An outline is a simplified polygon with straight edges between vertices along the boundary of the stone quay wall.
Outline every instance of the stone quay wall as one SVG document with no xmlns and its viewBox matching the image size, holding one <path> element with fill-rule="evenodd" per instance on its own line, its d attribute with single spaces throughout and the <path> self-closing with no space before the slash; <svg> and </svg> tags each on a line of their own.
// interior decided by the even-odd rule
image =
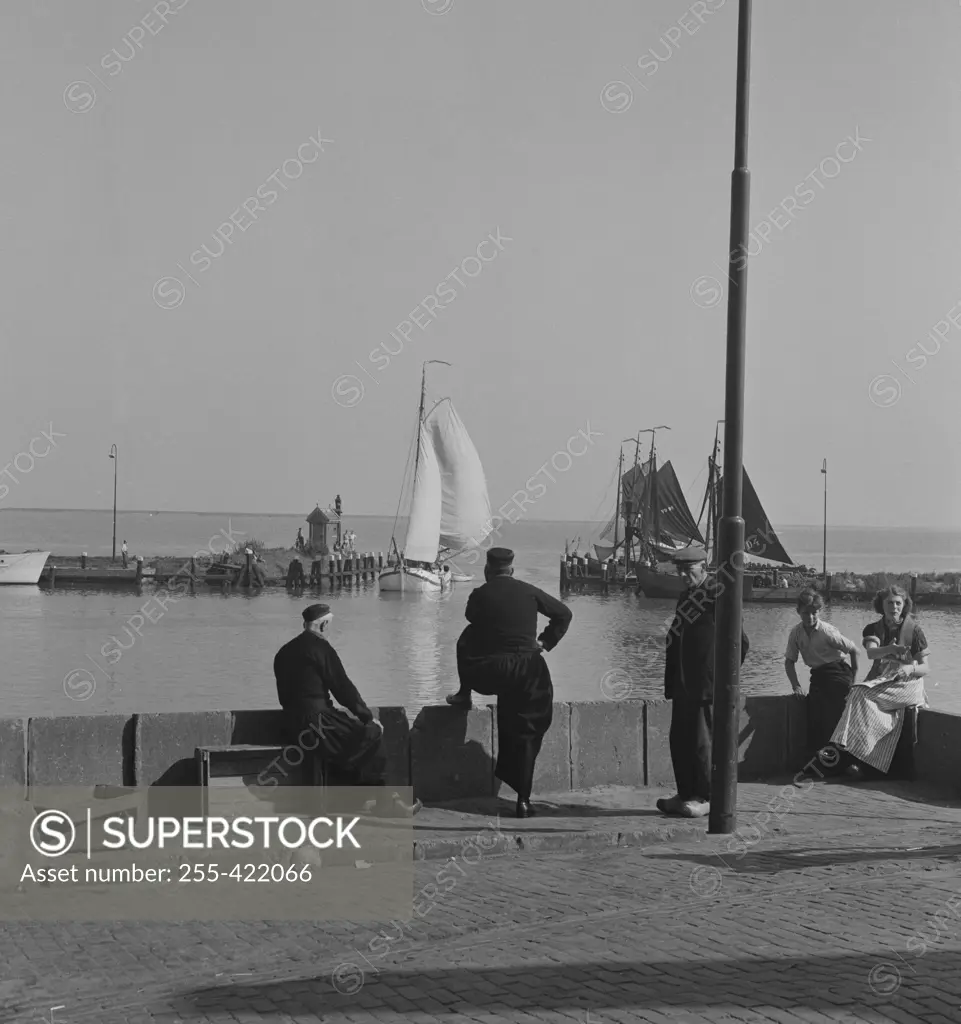
<svg viewBox="0 0 961 1024">
<path fill-rule="evenodd" d="M 280 710 L 224 711 L 54 717 L 0 718 L 0 787 L 4 789 L 51 786 L 98 787 L 198 784 L 197 747 L 247 745 L 279 748 L 263 755 L 274 762 L 270 784 L 299 781 L 310 756 L 288 745 Z M 670 701 L 624 701 L 558 703 L 537 764 L 534 793 L 560 793 L 602 786 L 665 787 L 674 785 L 669 749 Z M 442 706 L 423 707 L 411 721 L 402 706 L 373 709 L 384 726 L 390 785 L 411 786 L 417 796 L 430 803 L 497 794 L 501 785 L 493 775 L 498 746 L 496 712 L 490 704 L 466 710 Z M 739 780 L 751 781 L 797 773 L 807 761 L 805 703 L 788 696 L 746 696 L 741 699 Z M 922 709 L 918 714 L 918 740 L 909 774 L 916 780 L 953 786 L 961 795 L 961 716 Z M 317 740 L 308 736 L 303 745 L 311 749 Z"/>
</svg>

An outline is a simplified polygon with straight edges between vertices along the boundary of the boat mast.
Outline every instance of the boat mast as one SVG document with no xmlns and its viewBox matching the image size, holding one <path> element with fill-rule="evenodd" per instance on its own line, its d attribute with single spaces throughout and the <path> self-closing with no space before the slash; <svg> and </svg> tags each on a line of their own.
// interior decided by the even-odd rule
<svg viewBox="0 0 961 1024">
<path fill-rule="evenodd" d="M 668 426 L 662 425 L 653 428 L 648 428 L 638 433 L 652 432 L 652 439 L 650 452 L 649 475 L 652 512 L 653 532 L 652 550 L 655 564 L 656 566 L 657 549 L 660 539 L 659 499 L 658 494 L 655 440 L 657 430 L 672 429 Z"/>
<path fill-rule="evenodd" d="M 716 520 L 717 499 L 715 481 L 718 475 L 717 460 L 719 441 L 719 425 L 724 423 L 724 419 L 716 421 L 716 431 L 714 445 L 709 462 L 709 517 L 707 525 L 707 549 L 709 556 L 709 564 L 716 565 L 716 551 L 717 545 L 716 530 L 714 540 L 715 550 L 712 554 L 710 536 Z"/>
<path fill-rule="evenodd" d="M 631 519 L 636 527 L 638 516 L 634 506 L 637 491 L 637 475 L 639 460 L 640 432 L 638 432 L 637 438 L 623 439 L 622 444 L 629 443 L 635 443 L 635 458 L 632 479 L 631 502 Z M 625 517 L 625 580 L 629 572 L 633 553 L 634 535 L 636 531 L 632 530 L 632 535 L 629 541 L 627 537 L 628 523 Z"/>
<path fill-rule="evenodd" d="M 617 561 L 616 551 L 618 543 L 618 518 L 621 513 L 621 480 L 623 460 L 623 449 L 621 448 L 619 455 L 617 485 L 617 493 L 615 509 L 614 526 L 614 544 L 613 553 L 615 561 L 615 566 Z"/>
</svg>

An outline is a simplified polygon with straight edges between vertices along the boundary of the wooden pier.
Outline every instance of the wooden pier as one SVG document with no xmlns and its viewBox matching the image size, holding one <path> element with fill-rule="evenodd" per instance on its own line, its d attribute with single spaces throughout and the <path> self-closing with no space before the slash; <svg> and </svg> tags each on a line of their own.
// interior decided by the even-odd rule
<svg viewBox="0 0 961 1024">
<path fill-rule="evenodd" d="M 573 592 L 608 593 L 612 590 L 616 592 L 629 591 L 636 591 L 638 584 L 636 577 L 626 578 L 615 571 L 613 576 L 609 574 L 607 563 L 601 563 L 599 573 L 590 573 L 583 575 L 578 572 L 573 574 L 567 561 L 562 558 L 560 562 L 560 593 L 566 593 Z"/>
<path fill-rule="evenodd" d="M 198 568 L 194 557 L 175 573 L 158 573 L 152 578 L 159 585 L 186 581 L 191 588 L 197 584 L 226 589 L 256 590 L 265 587 L 284 587 L 290 590 L 308 590 L 322 592 L 325 588 L 331 591 L 375 581 L 385 566 L 384 553 L 368 553 L 312 559 L 307 573 L 303 561 L 296 559 L 289 564 L 286 577 L 264 577 L 257 583 L 253 562 L 248 558 L 247 566 L 213 566 L 205 571 Z"/>
<path fill-rule="evenodd" d="M 54 588 L 58 585 L 73 584 L 93 584 L 103 586 L 139 586 L 142 582 L 153 578 L 153 570 L 145 569 L 142 558 L 137 560 L 134 568 L 95 567 L 86 565 L 86 557 L 81 557 L 79 566 L 73 565 L 52 565 L 48 562 L 41 573 L 38 583 Z"/>
</svg>

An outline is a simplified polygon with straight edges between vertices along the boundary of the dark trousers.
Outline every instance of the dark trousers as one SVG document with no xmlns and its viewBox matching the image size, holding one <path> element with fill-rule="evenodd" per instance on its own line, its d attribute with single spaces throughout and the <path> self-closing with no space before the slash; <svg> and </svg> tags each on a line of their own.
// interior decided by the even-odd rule
<svg viewBox="0 0 961 1024">
<path fill-rule="evenodd" d="M 680 693 L 673 698 L 670 732 L 670 748 L 673 767 L 679 797 L 683 800 L 697 800 L 709 801 L 710 794 L 712 724 L 712 701 L 706 701 Z"/>
<path fill-rule="evenodd" d="M 127 569 L 128 560 L 128 556 L 126 552 L 122 552 L 122 567 Z"/>
<path fill-rule="evenodd" d="M 832 753 L 818 760 L 818 770 L 827 775 L 839 774 L 856 761 L 853 757 L 831 744 L 830 739 L 844 711 L 848 695 L 853 683 L 853 676 L 849 664 L 839 661 L 812 670 L 809 693 L 807 698 L 808 744 L 813 755 L 827 747 Z"/>
<path fill-rule="evenodd" d="M 290 743 L 304 750 L 306 756 L 315 758 L 315 777 L 323 778 L 328 785 L 356 785 L 381 787 L 386 785 L 386 753 L 381 730 L 373 723 L 364 725 L 345 712 L 335 708 L 287 709 L 285 716 Z"/>
</svg>

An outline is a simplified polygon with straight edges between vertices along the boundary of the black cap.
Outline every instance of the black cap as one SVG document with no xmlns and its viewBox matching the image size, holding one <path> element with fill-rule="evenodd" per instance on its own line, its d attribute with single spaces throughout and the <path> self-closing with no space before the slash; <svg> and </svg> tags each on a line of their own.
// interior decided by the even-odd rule
<svg viewBox="0 0 961 1024">
<path fill-rule="evenodd" d="M 689 545 L 688 547 L 678 550 L 671 555 L 672 562 L 679 564 L 689 564 L 707 561 L 707 553 L 704 548 L 696 545 Z"/>
<path fill-rule="evenodd" d="M 498 569 L 507 568 L 512 565 L 514 558 L 514 551 L 503 547 L 492 547 L 487 554 L 487 565 L 492 568 Z"/>
<path fill-rule="evenodd" d="M 317 603 L 306 607 L 302 613 L 305 624 L 325 617 L 332 614 L 330 607 L 327 604 Z"/>
</svg>

